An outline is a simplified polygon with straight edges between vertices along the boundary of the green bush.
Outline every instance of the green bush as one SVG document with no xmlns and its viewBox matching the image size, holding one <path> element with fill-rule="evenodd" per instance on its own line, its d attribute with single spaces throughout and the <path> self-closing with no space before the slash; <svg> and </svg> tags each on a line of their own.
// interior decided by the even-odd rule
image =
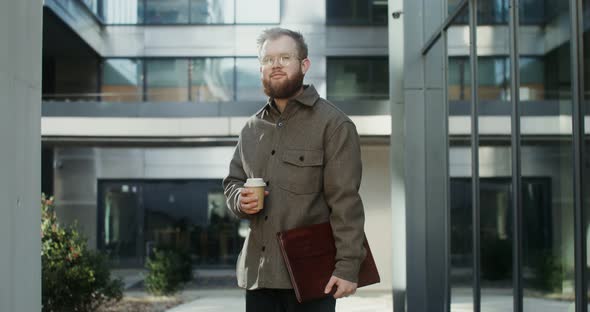
<svg viewBox="0 0 590 312">
<path fill-rule="evenodd" d="M 540 290 L 552 292 L 561 292 L 562 288 L 562 282 L 565 278 L 564 269 L 559 257 L 554 256 L 550 250 L 544 250 L 537 253 L 533 260 L 534 268 L 533 266 L 534 273 L 533 286 Z"/>
<path fill-rule="evenodd" d="M 48 199 L 42 194 L 42 223 L 41 227 L 42 245 L 41 259 L 42 263 L 42 310 L 55 312 L 68 311 L 93 311 L 106 301 L 121 300 L 123 285 L 121 281 L 111 279 L 106 258 L 97 252 L 88 250 L 86 240 L 75 227 L 62 227 L 58 223 L 53 204 L 53 198 Z"/>
<path fill-rule="evenodd" d="M 156 249 L 153 258 L 148 259 L 146 266 L 148 270 L 148 274 L 145 279 L 145 285 L 148 292 L 157 295 L 169 295 L 178 291 L 183 283 L 189 282 L 192 278 L 192 270 L 190 256 L 186 253 L 172 249 Z"/>
</svg>

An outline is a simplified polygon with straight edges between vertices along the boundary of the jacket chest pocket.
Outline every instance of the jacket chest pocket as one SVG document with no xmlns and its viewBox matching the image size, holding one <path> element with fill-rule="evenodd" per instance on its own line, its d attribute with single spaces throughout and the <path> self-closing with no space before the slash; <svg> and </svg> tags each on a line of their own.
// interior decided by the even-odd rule
<svg viewBox="0 0 590 312">
<path fill-rule="evenodd" d="M 306 194 L 317 193 L 322 190 L 323 180 L 323 150 L 299 150 L 291 149 L 285 151 L 282 155 L 281 160 L 280 181 L 279 186 L 287 191 L 297 194 Z"/>
</svg>

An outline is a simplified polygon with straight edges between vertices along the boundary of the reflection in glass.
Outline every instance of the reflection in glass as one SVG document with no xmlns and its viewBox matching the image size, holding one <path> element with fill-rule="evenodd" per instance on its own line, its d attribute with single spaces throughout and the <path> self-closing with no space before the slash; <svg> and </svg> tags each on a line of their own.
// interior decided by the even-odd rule
<svg viewBox="0 0 590 312">
<path fill-rule="evenodd" d="M 160 102 L 184 102 L 188 101 L 188 60 L 182 59 L 159 59 L 157 60 L 146 60 L 147 97 L 147 101 Z"/>
<path fill-rule="evenodd" d="M 190 23 L 197 24 L 230 24 L 234 22 L 234 0 L 190 0 Z"/>
<path fill-rule="evenodd" d="M 387 1 L 381 0 L 327 0 L 326 4 L 327 24 L 361 25 L 387 25 L 388 21 L 387 5 Z"/>
<path fill-rule="evenodd" d="M 590 51 L 590 0 L 583 0 L 583 49 L 584 53 L 583 57 L 584 61 L 583 76 L 584 83 L 583 88 L 582 111 L 584 115 L 585 124 L 584 137 L 584 159 L 582 159 L 582 176 L 583 183 L 582 187 L 583 201 L 583 213 L 585 214 L 584 227 L 584 233 L 586 241 L 586 257 L 587 261 L 584 272 L 587 285 L 590 281 L 590 220 L 590 139 Z"/>
<path fill-rule="evenodd" d="M 543 78 L 532 84 L 525 78 L 532 75 L 526 71 L 530 68 L 525 63 L 521 68 L 523 83 L 528 85 L 520 88 L 521 106 L 535 107 L 548 120 L 543 124 L 535 123 L 535 117 L 524 114 L 520 116 L 522 128 L 522 143 L 521 162 L 522 174 L 545 177 L 549 186 L 545 187 L 544 196 L 537 199 L 530 195 L 538 185 L 522 191 L 523 203 L 523 271 L 524 311 L 537 311 L 550 304 L 552 311 L 574 311 L 574 288 L 574 241 L 573 152 L 571 119 L 572 115 L 571 71 L 572 65 L 570 43 L 571 34 L 569 2 L 558 0 L 529 0 L 530 7 L 545 7 L 546 13 L 544 24 L 553 26 L 538 29 L 532 43 L 521 38 L 530 38 L 530 26 L 519 26 L 520 50 L 528 56 L 534 54 L 541 63 L 533 73 L 540 74 Z M 532 136 L 536 133 L 547 133 L 544 137 Z"/>
<path fill-rule="evenodd" d="M 185 24 L 189 22 L 189 0 L 146 0 L 145 17 L 145 24 Z"/>
<path fill-rule="evenodd" d="M 153 255 L 154 249 L 171 249 L 188 256 L 193 265 L 203 266 L 226 267 L 234 266 L 249 227 L 247 222 L 238 220 L 232 216 L 226 206 L 220 180 L 146 180 L 123 182 L 99 182 L 99 192 L 103 202 L 99 209 L 100 220 L 99 224 L 101 233 L 98 244 L 99 249 L 108 254 L 114 266 L 141 267 L 147 257 Z"/>
<path fill-rule="evenodd" d="M 143 77 L 142 60 L 126 59 L 106 59 L 103 64 L 101 95 L 103 101 L 110 102 L 137 102 L 142 101 Z"/>
<path fill-rule="evenodd" d="M 234 58 L 201 58 L 191 60 L 191 101 L 196 102 L 229 101 L 233 100 L 233 86 Z"/>
<path fill-rule="evenodd" d="M 236 23 L 273 23 L 278 24 L 280 21 L 280 0 L 236 0 Z"/>
<path fill-rule="evenodd" d="M 244 239 L 239 233 L 240 221 L 231 216 L 226 206 L 222 190 L 220 186 L 220 181 L 202 180 L 198 181 L 152 181 L 143 183 L 143 198 L 145 210 L 145 246 L 174 249 L 189 254 L 194 265 L 234 265 L 242 243 Z"/>
<path fill-rule="evenodd" d="M 139 229 L 141 224 L 141 217 L 139 209 L 139 204 L 140 200 L 137 186 L 126 184 L 114 184 L 106 187 L 103 200 L 104 206 L 102 237 L 104 240 L 101 242 L 102 248 L 108 255 L 112 263 L 116 266 L 138 264 L 142 255 L 142 248 L 139 242 L 141 238 Z"/>
<path fill-rule="evenodd" d="M 105 23 L 110 24 L 139 24 L 143 22 L 143 0 L 103 0 L 102 2 L 104 14 L 104 19 Z"/>
<path fill-rule="evenodd" d="M 468 105 L 471 98 L 471 76 L 470 61 L 468 56 L 456 57 L 458 56 L 451 56 L 448 61 L 448 95 L 450 103 L 461 101 Z"/>
<path fill-rule="evenodd" d="M 449 274 L 450 302 L 450 312 L 473 311 L 473 281 L 474 277 L 473 266 L 473 220 L 471 152 L 472 147 L 469 139 L 459 139 L 453 131 L 457 127 L 458 119 L 470 119 L 471 107 L 469 103 L 471 88 L 471 79 L 465 75 L 469 73 L 469 61 L 453 62 L 454 58 L 449 56 L 449 63 L 447 93 L 449 105 L 449 111 L 453 112 L 453 103 L 459 101 L 467 102 L 460 116 L 449 115 L 449 173 L 451 177 L 449 194 L 450 200 L 449 214 L 450 230 L 450 270 Z M 462 26 L 462 20 L 469 20 L 469 13 L 467 5 L 460 13 L 457 19 L 452 22 L 447 34 L 452 34 L 454 29 L 460 29 L 463 36 L 454 40 L 449 37 L 447 54 L 452 55 L 454 50 L 466 51 L 470 50 L 469 29 Z"/>
<path fill-rule="evenodd" d="M 500 143 L 489 141 L 480 128 L 478 135 L 480 140 L 479 155 L 479 167 L 480 183 L 479 187 L 480 209 L 480 257 L 481 312 L 507 311 L 513 311 L 513 269 L 512 265 L 513 249 L 513 211 L 511 193 L 511 179 L 498 177 L 511 177 L 512 160 L 511 155 L 512 148 L 510 139 L 511 125 L 500 131 L 503 138 Z M 509 120 L 511 113 L 510 93 L 511 89 L 511 72 L 510 72 L 508 19 L 509 13 L 508 0 L 482 0 L 478 2 L 477 37 L 478 56 L 477 93 L 478 117 L 480 125 L 485 125 L 488 119 L 501 117 Z M 481 26 L 490 24 L 503 25 L 494 28 L 492 33 L 486 28 Z M 486 50 L 494 49 L 493 56 Z M 493 38 L 506 38 L 500 41 Z"/>
<path fill-rule="evenodd" d="M 327 91 L 328 99 L 335 100 L 370 99 L 389 99 L 389 72 L 388 59 L 379 57 L 368 57 L 364 58 L 358 57 L 327 57 Z"/>
<path fill-rule="evenodd" d="M 266 101 L 266 96 L 263 91 L 262 84 L 260 78 L 260 66 L 258 58 L 236 58 L 236 97 L 237 101 Z"/>
</svg>

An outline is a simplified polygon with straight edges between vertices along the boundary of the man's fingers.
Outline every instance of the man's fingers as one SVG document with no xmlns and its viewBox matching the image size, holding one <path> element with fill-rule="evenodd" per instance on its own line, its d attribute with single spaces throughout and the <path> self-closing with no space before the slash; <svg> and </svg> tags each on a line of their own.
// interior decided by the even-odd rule
<svg viewBox="0 0 590 312">
<path fill-rule="evenodd" d="M 325 288 L 325 294 L 326 294 L 330 293 L 337 280 L 336 279 L 334 276 L 332 276 L 329 281 Z"/>
</svg>

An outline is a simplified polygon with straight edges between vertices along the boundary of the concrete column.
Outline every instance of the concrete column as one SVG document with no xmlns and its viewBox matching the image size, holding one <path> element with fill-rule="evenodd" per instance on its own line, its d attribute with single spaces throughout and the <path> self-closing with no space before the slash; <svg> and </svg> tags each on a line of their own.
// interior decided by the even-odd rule
<svg viewBox="0 0 590 312">
<path fill-rule="evenodd" d="M 41 311 L 40 229 L 40 166 L 41 162 L 40 123 L 42 16 L 42 0 L 9 0 L 0 2 L 0 169 L 0 311 Z"/>
<path fill-rule="evenodd" d="M 403 46 L 404 40 L 404 15 L 398 12 L 403 12 L 404 6 L 403 0 L 388 0 L 389 19 L 388 27 L 389 39 L 389 53 L 391 117 L 392 127 L 390 152 L 391 170 L 392 253 L 392 282 L 394 311 L 405 311 L 406 284 L 406 214 L 405 171 L 404 155 L 405 151 L 404 118 L 405 120 L 404 97 L 404 50 Z"/>
</svg>

